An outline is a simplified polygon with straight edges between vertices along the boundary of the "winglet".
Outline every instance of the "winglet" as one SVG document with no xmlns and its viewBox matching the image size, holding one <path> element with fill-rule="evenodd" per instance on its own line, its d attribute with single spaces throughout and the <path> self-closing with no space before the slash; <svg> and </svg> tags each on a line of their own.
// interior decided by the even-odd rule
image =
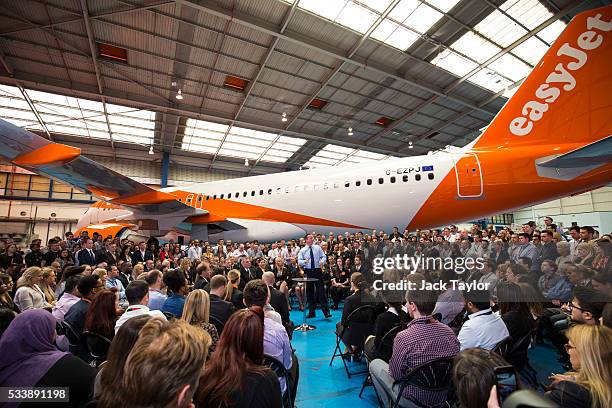
<svg viewBox="0 0 612 408">
<path fill-rule="evenodd" d="M 35 166 L 44 165 L 57 162 L 62 162 L 64 163 L 69 162 L 81 155 L 81 149 L 57 143 L 51 143 L 32 151 L 21 155 L 12 160 L 13 163 L 20 166 Z"/>
</svg>

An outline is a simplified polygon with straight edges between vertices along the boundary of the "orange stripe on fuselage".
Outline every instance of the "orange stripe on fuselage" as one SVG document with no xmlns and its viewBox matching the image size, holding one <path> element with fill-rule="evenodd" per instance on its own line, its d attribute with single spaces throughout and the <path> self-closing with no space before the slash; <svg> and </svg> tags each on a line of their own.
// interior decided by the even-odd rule
<svg viewBox="0 0 612 408">
<path fill-rule="evenodd" d="M 287 211 L 280 210 L 247 203 L 243 203 L 225 199 L 213 199 L 205 200 L 205 196 L 203 196 L 202 207 L 196 207 L 207 211 L 217 218 L 225 219 L 229 218 L 279 222 L 294 224 L 316 225 L 357 229 L 372 229 L 370 228 L 349 224 Z M 197 203 L 198 194 L 194 193 L 177 190 L 168 193 L 174 195 L 188 205 L 193 206 Z M 192 201 L 187 203 L 187 196 L 192 196 Z"/>
</svg>

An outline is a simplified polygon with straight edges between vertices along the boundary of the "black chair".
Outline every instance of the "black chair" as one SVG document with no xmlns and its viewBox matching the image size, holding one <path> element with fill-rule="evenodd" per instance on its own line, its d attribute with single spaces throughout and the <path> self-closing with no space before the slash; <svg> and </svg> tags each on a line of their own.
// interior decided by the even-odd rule
<svg viewBox="0 0 612 408">
<path fill-rule="evenodd" d="M 264 355 L 264 364 L 275 372 L 279 379 L 284 377 L 286 386 L 286 390 L 283 396 L 283 407 L 288 408 L 293 408 L 293 402 L 291 390 L 293 389 L 293 381 L 288 371 L 285 367 L 282 362 L 277 359 L 273 357 L 268 355 Z"/>
<path fill-rule="evenodd" d="M 505 358 L 512 346 L 513 342 L 512 336 L 508 336 L 503 339 L 494 347 L 492 351 L 500 355 L 500 356 Z"/>
<path fill-rule="evenodd" d="M 61 330 L 65 336 L 68 340 L 70 347 L 78 347 L 81 343 L 81 335 L 65 320 L 60 322 Z"/>
<path fill-rule="evenodd" d="M 353 375 L 358 375 L 367 373 L 368 369 L 360 371 L 351 372 L 346 362 L 345 358 L 353 354 L 351 353 L 343 353 L 342 350 L 341 345 L 344 335 L 350 328 L 357 316 L 362 317 L 365 315 L 369 318 L 370 331 L 372 329 L 376 313 L 376 308 L 372 305 L 362 305 L 351 312 L 347 318 L 346 325 L 341 327 L 340 332 L 336 331 L 336 346 L 329 365 L 331 366 L 336 357 L 341 357 L 348 377 L 349 378 Z"/>
<path fill-rule="evenodd" d="M 106 360 L 107 355 L 111 344 L 111 340 L 97 333 L 92 332 L 88 331 L 84 331 L 83 336 L 88 350 L 92 358 L 92 365 L 96 367 L 101 363 Z"/>
<path fill-rule="evenodd" d="M 173 313 L 169 312 L 162 312 L 169 322 L 170 321 L 176 319 L 176 317 Z"/>
<path fill-rule="evenodd" d="M 397 324 L 384 334 L 379 343 L 378 347 L 375 348 L 374 355 L 370 356 L 368 353 L 364 353 L 366 360 L 368 368 L 368 374 L 364 380 L 359 395 L 360 399 L 364 390 L 366 386 L 373 385 L 369 371 L 369 365 L 372 360 L 376 358 L 380 353 L 381 348 L 385 345 L 391 340 L 402 330 L 406 328 L 406 324 Z M 375 388 L 375 391 L 378 399 L 380 399 Z"/>
<path fill-rule="evenodd" d="M 389 405 L 393 408 L 399 407 L 400 402 L 403 397 L 403 392 L 406 386 L 412 386 L 426 391 L 435 392 L 443 392 L 447 393 L 451 386 L 453 361 L 453 357 L 445 357 L 431 360 L 427 362 L 415 367 L 407 373 L 402 380 L 394 382 L 393 387 L 399 386 L 398 397 Z M 423 406 L 422 404 L 407 397 L 410 402 L 419 406 Z M 445 406 L 445 402 L 443 402 L 438 406 Z M 429 406 L 426 408 L 435 408 Z"/>
<path fill-rule="evenodd" d="M 222 331 L 225 323 L 222 320 L 215 316 L 211 314 L 210 316 L 209 314 L 209 320 L 216 328 L 219 336 L 221 336 Z"/>
</svg>

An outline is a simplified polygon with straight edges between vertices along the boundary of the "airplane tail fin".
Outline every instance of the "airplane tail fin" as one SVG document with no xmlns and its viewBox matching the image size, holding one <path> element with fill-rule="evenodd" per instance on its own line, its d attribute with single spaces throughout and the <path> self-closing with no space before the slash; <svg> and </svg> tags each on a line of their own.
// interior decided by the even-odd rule
<svg viewBox="0 0 612 408">
<path fill-rule="evenodd" d="M 612 134 L 612 77 L 611 73 L 612 51 L 612 6 L 606 6 L 581 13 L 576 15 L 498 114 L 473 146 L 473 150 L 490 151 L 495 149 L 518 148 L 539 145 L 564 146 L 574 148 L 599 141 Z"/>
</svg>

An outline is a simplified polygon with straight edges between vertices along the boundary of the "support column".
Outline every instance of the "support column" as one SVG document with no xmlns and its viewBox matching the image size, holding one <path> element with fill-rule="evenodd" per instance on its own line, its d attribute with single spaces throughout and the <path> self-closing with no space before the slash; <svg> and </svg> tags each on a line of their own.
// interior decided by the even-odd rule
<svg viewBox="0 0 612 408">
<path fill-rule="evenodd" d="M 170 153 L 168 152 L 164 152 L 163 155 L 161 174 L 161 187 L 163 188 L 167 187 L 168 178 L 169 170 L 169 161 Z"/>
</svg>

